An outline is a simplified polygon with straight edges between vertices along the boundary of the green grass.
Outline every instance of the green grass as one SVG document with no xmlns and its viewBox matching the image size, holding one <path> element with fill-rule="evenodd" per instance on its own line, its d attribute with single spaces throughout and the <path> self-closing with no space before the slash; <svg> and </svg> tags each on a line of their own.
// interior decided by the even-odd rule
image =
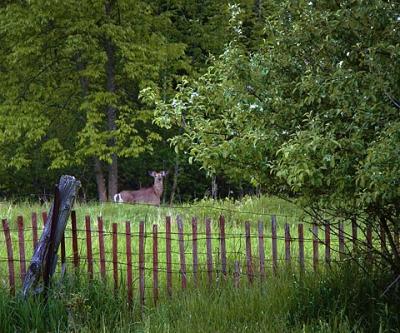
<svg viewBox="0 0 400 333">
<path fill-rule="evenodd" d="M 179 248 L 177 230 L 175 219 L 178 214 L 182 217 L 184 224 L 186 263 L 190 281 L 192 266 L 192 249 L 191 220 L 194 216 L 198 218 L 198 238 L 199 270 L 206 270 L 206 241 L 204 221 L 206 217 L 212 219 L 212 241 L 213 259 L 216 270 L 220 269 L 221 263 L 218 255 L 220 248 L 218 237 L 218 219 L 221 213 L 225 216 L 226 224 L 226 245 L 229 268 L 232 272 L 234 260 L 239 260 L 242 266 L 242 271 L 245 272 L 246 259 L 245 255 L 246 245 L 244 231 L 244 221 L 250 221 L 252 225 L 252 237 L 251 242 L 255 268 L 258 271 L 258 250 L 257 221 L 264 221 L 266 265 L 268 275 L 272 272 L 271 233 L 271 214 L 276 215 L 278 224 L 278 245 L 279 265 L 283 264 L 284 254 L 283 223 L 290 223 L 292 237 L 297 237 L 297 224 L 302 218 L 301 210 L 294 205 L 274 197 L 267 197 L 255 198 L 246 197 L 242 201 L 224 200 L 219 201 L 205 200 L 192 204 L 173 208 L 169 207 L 157 207 L 142 205 L 126 205 L 107 203 L 76 204 L 75 209 L 78 221 L 79 254 L 81 259 L 82 273 L 86 268 L 86 248 L 85 215 L 89 215 L 91 219 L 92 239 L 95 275 L 99 275 L 99 245 L 97 229 L 97 217 L 102 216 L 104 221 L 105 245 L 107 269 L 111 271 L 112 249 L 112 222 L 118 223 L 118 261 L 122 263 L 119 274 L 125 276 L 126 262 L 125 221 L 131 221 L 133 261 L 134 273 L 138 268 L 138 226 L 140 221 L 144 221 L 146 230 L 145 249 L 146 253 L 145 260 L 147 269 L 152 267 L 152 225 L 157 224 L 159 232 L 159 253 L 160 283 L 165 285 L 165 273 L 166 267 L 165 250 L 165 216 L 172 216 L 172 255 L 173 269 L 176 273 L 173 282 L 179 284 Z M 32 256 L 33 248 L 30 221 L 32 212 L 37 212 L 39 220 L 38 224 L 42 226 L 41 211 L 48 211 L 49 206 L 42 206 L 25 203 L 17 205 L 3 203 L 0 207 L 0 216 L 9 220 L 13 240 L 14 256 L 18 259 L 18 236 L 16 228 L 16 220 L 18 215 L 23 215 L 25 223 L 25 248 L 27 260 Z M 4 245 L 0 249 L 0 276 L 7 277 L 6 249 Z M 72 262 L 72 236 L 70 223 L 66 230 L 66 246 L 67 258 Z M 311 236 L 308 225 L 305 225 L 305 241 L 306 259 L 311 258 L 312 246 L 310 240 Z M 293 267 L 296 267 L 298 248 L 297 240 L 292 242 Z M 151 284 L 151 270 L 146 270 L 147 285 Z M 18 273 L 19 265 L 18 260 L 15 264 Z M 310 259 L 306 262 L 310 267 Z M 0 242 L 5 242 L 3 237 Z"/>
<path fill-rule="evenodd" d="M 342 267 L 335 267 L 328 272 L 317 274 L 305 274 L 301 279 L 291 274 L 283 272 L 278 276 L 268 278 L 264 284 L 255 283 L 252 287 L 243 280 L 239 289 L 232 287 L 232 283 L 221 284 L 217 287 L 208 288 L 204 282 L 198 289 L 192 288 L 185 291 L 175 290 L 172 299 L 164 299 L 157 307 L 149 303 L 142 309 L 138 303 L 136 297 L 132 305 L 127 304 L 123 288 L 116 292 L 109 286 L 97 281 L 88 282 L 83 277 L 77 278 L 70 274 L 61 284 L 57 283 L 50 292 L 47 304 L 39 297 L 24 300 L 18 297 L 10 297 L 5 289 L 0 289 L 0 331 L 5 333 L 10 332 L 397 332 L 400 324 L 398 313 L 399 296 L 394 292 L 381 297 L 382 290 L 390 281 L 383 273 L 367 275 L 356 267 L 348 265 Z"/>
<path fill-rule="evenodd" d="M 159 251 L 160 287 L 165 287 L 166 266 L 165 216 L 172 216 L 172 259 L 174 275 L 174 284 L 179 285 L 179 271 L 180 265 L 178 235 L 175 220 L 177 214 L 181 216 L 184 223 L 186 264 L 189 284 L 192 283 L 192 249 L 191 220 L 193 216 L 198 217 L 198 237 L 199 271 L 206 271 L 206 241 L 204 220 L 208 216 L 212 221 L 212 238 L 213 263 L 216 270 L 221 269 L 220 248 L 218 237 L 218 219 L 221 213 L 226 217 L 226 243 L 229 275 L 233 275 L 234 260 L 240 261 L 242 272 L 246 273 L 246 244 L 244 226 L 245 221 L 251 221 L 251 242 L 254 270 L 259 272 L 257 225 L 258 221 L 263 221 L 264 227 L 265 263 L 267 274 L 272 274 L 272 265 L 271 214 L 277 216 L 278 249 L 278 267 L 286 267 L 285 260 L 284 223 L 290 223 L 290 235 L 294 238 L 291 245 L 292 262 L 291 266 L 294 271 L 299 271 L 298 258 L 297 223 L 306 221 L 304 226 L 306 269 L 312 270 L 312 235 L 310 226 L 299 208 L 292 204 L 275 197 L 245 197 L 242 201 L 226 200 L 216 201 L 204 200 L 174 208 L 106 203 L 75 204 L 75 209 L 77 216 L 79 253 L 81 260 L 81 273 L 86 271 L 86 246 L 85 215 L 91 216 L 92 242 L 95 277 L 99 275 L 99 246 L 96 217 L 102 216 L 104 221 L 106 263 L 109 279 L 112 280 L 112 223 L 118 223 L 118 257 L 120 278 L 126 278 L 126 260 L 125 221 L 131 221 L 133 264 L 134 277 L 138 275 L 138 236 L 139 222 L 144 220 L 146 232 L 145 245 L 146 285 L 151 285 L 153 257 L 152 252 L 152 228 L 155 223 L 158 227 L 159 236 L 158 245 Z M 16 220 L 18 215 L 23 215 L 25 223 L 25 249 L 27 261 L 32 256 L 33 248 L 30 221 L 32 212 L 38 213 L 39 226 L 42 227 L 41 212 L 49 210 L 49 205 L 45 206 L 23 203 L 16 205 L 3 202 L 0 206 L 0 217 L 8 219 L 12 233 L 14 257 L 18 259 L 18 239 Z M 0 246 L 0 275 L 4 287 L 7 283 L 7 254 L 5 246 Z M 71 227 L 68 223 L 66 231 L 66 250 L 69 270 L 72 266 L 72 254 Z M 332 258 L 337 260 L 338 239 L 332 234 Z M 323 262 L 324 249 L 321 243 L 320 248 L 320 261 Z M 20 267 L 17 259 L 15 263 L 16 272 L 19 273 Z M 4 236 L 0 236 L 0 243 L 4 244 Z M 323 239 L 323 230 L 319 234 Z"/>
<path fill-rule="evenodd" d="M 61 282 L 56 282 L 46 305 L 38 298 L 32 298 L 26 301 L 8 295 L 7 267 L 5 246 L 0 247 L 0 332 L 214 332 L 394 332 L 400 324 L 396 309 L 400 302 L 394 295 L 380 296 L 391 281 L 382 273 L 369 275 L 345 263 L 327 269 L 322 265 L 319 274 L 312 273 L 310 259 L 307 265 L 307 272 L 300 278 L 297 260 L 298 248 L 296 239 L 292 244 L 292 264 L 288 268 L 284 263 L 284 240 L 278 239 L 279 268 L 277 277 L 272 275 L 270 215 L 276 214 L 278 224 L 278 235 L 283 236 L 283 223 L 291 223 L 291 236 L 297 237 L 297 224 L 306 220 L 300 209 L 294 205 L 273 197 L 247 198 L 241 201 L 201 201 L 173 208 L 136 205 L 101 204 L 95 203 L 76 205 L 81 266 L 75 274 L 69 261 L 67 275 Z M 218 237 L 218 218 L 221 213 L 225 216 L 228 254 L 228 279 L 225 283 L 220 273 L 215 272 L 213 286 L 209 287 L 206 281 L 204 218 L 211 218 L 214 237 Z M 253 286 L 248 285 L 246 274 L 244 222 L 251 221 L 252 235 L 256 236 L 258 220 L 264 221 L 267 281 L 261 285 L 257 277 Z M 201 283 L 198 289 L 194 288 L 192 274 L 191 238 L 189 234 L 185 236 L 185 250 L 188 275 L 188 290 L 182 291 L 180 287 L 179 258 L 175 218 L 178 214 L 183 217 L 185 233 L 191 231 L 191 217 L 196 216 L 199 221 L 199 238 L 198 242 Z M 30 227 L 31 212 L 40 213 L 50 207 L 24 203 L 17 204 L 0 203 L 0 216 L 9 220 L 12 231 L 14 257 L 18 259 L 18 247 L 15 221 L 18 215 L 23 215 L 27 229 L 25 235 L 27 258 L 33 253 Z M 138 242 L 137 235 L 139 221 L 145 221 L 146 231 L 146 305 L 143 310 L 138 303 Z M 173 217 L 173 298 L 168 298 L 166 293 L 165 254 L 165 218 L 168 214 Z M 126 290 L 125 223 L 128 219 L 131 223 L 134 279 L 134 302 L 130 307 L 127 303 Z M 152 243 L 151 232 L 153 223 L 159 226 L 159 273 L 160 299 L 157 308 L 152 305 Z M 90 215 L 92 220 L 95 279 L 89 283 L 87 277 L 84 215 Z M 105 283 L 100 281 L 97 225 L 96 216 L 102 216 L 105 222 L 105 237 L 107 268 L 107 279 Z M 118 223 L 119 289 L 115 292 L 113 288 L 111 258 L 112 242 L 111 227 L 113 222 Z M 239 290 L 233 287 L 233 260 L 240 260 L 242 272 Z M 308 259 L 312 256 L 311 234 L 309 225 L 305 225 L 305 254 Z M 219 244 L 217 239 L 212 239 L 214 267 L 220 271 Z M 253 268 L 258 272 L 258 237 L 252 237 Z M 66 231 L 67 258 L 72 259 L 70 225 Z M 333 235 L 332 247 L 337 247 L 337 241 Z M 320 251 L 321 262 L 324 251 L 322 247 Z M 19 266 L 16 262 L 16 271 L 18 276 Z M 59 274 L 55 275 L 55 281 L 59 280 Z M 334 250 L 331 256 L 338 257 Z"/>
</svg>

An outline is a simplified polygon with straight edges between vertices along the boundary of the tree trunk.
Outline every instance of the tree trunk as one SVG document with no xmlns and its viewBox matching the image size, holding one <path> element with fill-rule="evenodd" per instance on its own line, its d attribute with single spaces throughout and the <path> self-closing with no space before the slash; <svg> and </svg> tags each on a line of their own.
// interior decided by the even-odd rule
<svg viewBox="0 0 400 333">
<path fill-rule="evenodd" d="M 170 202 L 170 206 L 172 206 L 174 201 L 175 195 L 177 188 L 178 183 L 179 165 L 179 154 L 176 154 L 175 165 L 174 172 L 172 190 L 171 188 Z"/>
<path fill-rule="evenodd" d="M 104 174 L 102 168 L 101 162 L 98 157 L 94 156 L 94 170 L 98 193 L 98 197 L 100 202 L 107 202 L 107 194 Z M 84 99 L 88 96 L 89 92 L 89 82 L 86 77 L 80 76 L 80 83 L 82 91 L 82 98 Z M 85 65 L 82 62 L 79 56 L 77 56 L 77 65 L 78 71 L 82 71 L 85 69 Z"/>
<path fill-rule="evenodd" d="M 217 199 L 218 191 L 218 187 L 216 179 L 216 178 L 215 174 L 212 178 L 211 191 L 211 192 L 212 199 Z"/>
<path fill-rule="evenodd" d="M 112 42 L 108 36 L 106 36 L 104 41 L 104 45 L 106 53 L 107 58 L 106 67 L 106 88 L 107 92 L 114 94 L 116 90 L 115 79 L 115 48 Z M 116 153 L 112 152 L 111 157 L 111 163 L 108 169 L 108 194 L 109 200 L 112 200 L 114 196 L 118 191 L 118 161 Z M 116 131 L 116 121 L 117 111 L 115 107 L 111 105 L 107 106 L 107 126 L 109 131 Z M 107 17 L 111 19 L 111 14 L 113 7 L 113 1 L 106 0 L 105 5 L 105 12 Z M 111 151 L 115 146 L 115 138 L 111 138 L 109 142 L 109 146 L 111 147 Z"/>
<path fill-rule="evenodd" d="M 96 156 L 94 159 L 94 165 L 96 181 L 97 184 L 98 196 L 100 202 L 106 202 L 107 200 L 106 186 L 105 181 L 104 174 L 102 168 L 101 162 Z"/>
</svg>

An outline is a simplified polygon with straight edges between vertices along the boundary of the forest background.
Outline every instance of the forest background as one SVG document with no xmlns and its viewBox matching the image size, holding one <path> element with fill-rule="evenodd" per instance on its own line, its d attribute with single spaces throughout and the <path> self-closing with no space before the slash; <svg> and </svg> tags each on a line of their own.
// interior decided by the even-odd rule
<svg viewBox="0 0 400 333">
<path fill-rule="evenodd" d="M 44 196 L 50 192 L 59 175 L 65 173 L 76 175 L 82 182 L 82 197 L 107 201 L 120 189 L 136 188 L 151 183 L 148 170 L 169 170 L 165 203 L 176 194 L 181 202 L 211 193 L 212 183 L 218 183 L 221 196 L 260 192 L 298 199 L 305 206 L 322 208 L 380 219 L 397 219 L 399 211 L 400 126 L 399 115 L 399 39 L 400 10 L 398 1 L 278 1 L 244 0 L 232 5 L 224 1 L 135 1 L 131 0 L 79 1 L 69 0 L 61 1 L 32 0 L 28 1 L 3 1 L 0 8 L 0 188 L 2 197 Z"/>
<path fill-rule="evenodd" d="M 206 70 L 209 56 L 218 56 L 233 37 L 229 27 L 230 11 L 226 1 L 71 1 L 3 1 L 0 6 L 0 130 L 0 184 L 1 198 L 44 198 L 50 193 L 60 174 L 74 174 L 82 181 L 82 194 L 83 198 L 105 201 L 121 189 L 133 189 L 150 184 L 153 180 L 148 175 L 149 170 L 166 170 L 170 173 L 163 202 L 169 202 L 176 194 L 179 201 L 203 197 L 217 177 L 222 197 L 231 193 L 241 195 L 249 188 L 246 182 L 229 182 L 221 173 L 208 174 L 198 163 L 189 164 L 184 152 L 178 154 L 168 141 L 179 129 L 162 129 L 153 123 L 155 110 L 140 99 L 140 90 L 149 87 L 157 88 L 165 101 L 171 98 L 177 85 L 183 77 L 196 78 Z M 249 42 L 258 44 L 262 38 L 261 25 L 263 21 L 261 4 L 253 1 L 240 1 Z"/>
</svg>

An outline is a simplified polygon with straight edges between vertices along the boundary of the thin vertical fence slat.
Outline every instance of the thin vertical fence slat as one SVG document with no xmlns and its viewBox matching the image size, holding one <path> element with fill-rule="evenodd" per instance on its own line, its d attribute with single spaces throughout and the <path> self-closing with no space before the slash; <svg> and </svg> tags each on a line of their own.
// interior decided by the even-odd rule
<svg viewBox="0 0 400 333">
<path fill-rule="evenodd" d="M 180 216 L 177 216 L 177 223 L 178 231 L 179 247 L 180 263 L 180 267 L 181 283 L 182 289 L 186 289 L 187 284 L 186 277 L 186 271 L 185 250 L 184 243 L 183 228 L 183 224 L 182 220 Z"/>
<path fill-rule="evenodd" d="M 155 306 L 158 302 L 159 293 L 158 274 L 159 269 L 158 268 L 158 227 L 155 223 L 153 226 L 153 298 L 154 304 Z"/>
<path fill-rule="evenodd" d="M 87 267 L 88 271 L 89 279 L 93 279 L 93 257 L 92 246 L 91 229 L 91 225 L 90 216 L 86 215 L 85 218 L 85 225 L 86 237 L 87 257 Z"/>
<path fill-rule="evenodd" d="M 172 297 L 172 268 L 171 247 L 171 217 L 167 215 L 166 220 L 166 266 L 167 264 L 166 270 L 167 290 L 168 296 Z"/>
<path fill-rule="evenodd" d="M 340 260 L 343 260 L 345 256 L 345 243 L 344 230 L 344 226 L 343 222 L 340 222 L 339 225 L 339 236 L 338 234 L 339 242 L 339 254 Z"/>
<path fill-rule="evenodd" d="M 238 261 L 236 260 L 235 259 L 234 266 L 234 284 L 235 288 L 239 288 L 240 284 L 240 266 Z"/>
<path fill-rule="evenodd" d="M 299 251 L 299 258 L 300 272 L 304 272 L 305 270 L 304 251 L 304 229 L 303 224 L 299 224 L 298 227 L 298 233 Z"/>
<path fill-rule="evenodd" d="M 48 215 L 46 211 L 43 211 L 41 215 L 42 215 L 42 218 L 43 226 L 45 226 L 47 222 Z"/>
<path fill-rule="evenodd" d="M 291 259 L 291 240 L 290 231 L 290 227 L 288 223 L 285 223 L 285 261 L 288 266 L 290 265 Z"/>
<path fill-rule="evenodd" d="M 221 258 L 221 267 L 223 276 L 226 278 L 227 272 L 227 263 L 226 250 L 225 231 L 225 219 L 223 215 L 221 215 L 219 219 L 220 237 Z"/>
<path fill-rule="evenodd" d="M 273 265 L 272 266 L 274 275 L 277 271 L 277 261 L 278 257 L 277 250 L 277 227 L 276 216 L 272 214 L 271 221 L 272 241 L 272 261 Z"/>
<path fill-rule="evenodd" d="M 98 219 L 98 234 L 99 240 L 98 238 L 99 243 L 99 247 L 100 267 L 100 274 L 102 279 L 105 280 L 106 278 L 106 266 L 105 253 L 104 234 L 104 224 L 103 220 L 101 216 L 99 216 Z"/>
<path fill-rule="evenodd" d="M 118 227 L 117 223 L 112 223 L 112 247 L 113 259 L 112 257 L 113 270 L 114 290 L 118 290 Z"/>
<path fill-rule="evenodd" d="M 212 284 L 213 276 L 213 268 L 212 251 L 211 232 L 211 221 L 208 217 L 206 220 L 206 242 L 207 262 L 207 267 L 208 281 L 210 285 Z"/>
<path fill-rule="evenodd" d="M 258 224 L 258 240 L 259 256 L 260 272 L 260 276 L 262 280 L 265 280 L 266 275 L 265 274 L 265 258 L 264 239 L 264 227 L 263 222 L 259 221 Z"/>
<path fill-rule="evenodd" d="M 8 272 L 9 282 L 10 292 L 13 296 L 15 293 L 15 278 L 14 261 L 12 244 L 9 225 L 7 220 L 3 218 L 2 222 L 5 239 L 7 250 Z"/>
<path fill-rule="evenodd" d="M 253 273 L 252 260 L 251 241 L 250 226 L 250 222 L 246 222 L 245 225 L 246 248 L 246 258 L 247 274 L 249 283 L 252 284 L 253 282 Z"/>
<path fill-rule="evenodd" d="M 193 274 L 194 286 L 197 287 L 198 285 L 198 254 L 197 235 L 197 220 L 194 216 L 192 219 L 192 250 L 193 270 Z"/>
<path fill-rule="evenodd" d="M 325 225 L 325 263 L 328 265 L 330 265 L 331 261 L 331 248 L 330 229 L 330 225 L 331 224 L 327 223 Z"/>
<path fill-rule="evenodd" d="M 319 258 L 319 246 L 318 229 L 318 225 L 314 223 L 312 227 L 313 241 L 313 267 L 314 271 L 316 271 L 318 270 Z"/>
<path fill-rule="evenodd" d="M 144 221 L 141 221 L 139 225 L 139 286 L 140 300 L 140 304 L 143 306 L 145 302 L 145 275 L 144 277 L 145 271 L 145 264 L 144 251 L 145 253 L 144 244 Z"/>
<path fill-rule="evenodd" d="M 21 282 L 23 283 L 25 278 L 26 272 L 25 250 L 24 227 L 23 218 L 22 216 L 18 216 L 17 218 L 18 232 L 19 253 L 20 265 L 20 274 Z"/>
<path fill-rule="evenodd" d="M 127 269 L 127 291 L 128 303 L 131 304 L 133 299 L 133 292 L 132 283 L 133 279 L 132 272 L 132 256 L 131 235 L 131 226 L 129 221 L 126 221 L 125 225 L 126 243 L 126 247 Z"/>
<path fill-rule="evenodd" d="M 72 239 L 73 259 L 74 267 L 76 270 L 79 266 L 80 261 L 79 259 L 78 244 L 77 225 L 76 213 L 75 211 L 71 211 L 71 223 L 72 235 Z"/>
<path fill-rule="evenodd" d="M 366 234 L 367 242 L 367 257 L 369 261 L 372 261 L 372 251 L 373 247 L 372 242 L 372 227 L 369 223 L 367 226 Z"/>
<path fill-rule="evenodd" d="M 37 213 L 35 212 L 33 212 L 31 216 L 32 233 L 33 243 L 33 249 L 34 251 L 38 242 L 38 235 L 37 218 Z"/>
<path fill-rule="evenodd" d="M 358 234 L 358 230 L 357 223 L 355 218 L 353 218 L 351 219 L 352 233 L 352 237 L 353 251 L 355 252 L 357 249 Z"/>
</svg>

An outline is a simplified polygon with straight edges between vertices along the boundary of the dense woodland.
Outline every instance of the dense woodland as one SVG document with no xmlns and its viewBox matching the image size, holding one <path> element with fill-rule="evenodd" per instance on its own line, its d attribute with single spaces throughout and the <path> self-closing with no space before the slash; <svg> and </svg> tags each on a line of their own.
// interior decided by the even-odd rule
<svg viewBox="0 0 400 333">
<path fill-rule="evenodd" d="M 224 176 L 222 170 L 212 174 L 202 170 L 199 163 L 189 164 L 186 155 L 176 153 L 169 140 L 179 129 L 164 130 L 154 124 L 154 107 L 143 102 L 140 96 L 140 90 L 150 87 L 159 90 L 161 99 L 168 101 L 174 96 L 177 85 L 185 78 L 194 79 L 206 71 L 210 58 L 221 54 L 233 37 L 230 25 L 231 12 L 226 1 L 68 1 L 3 1 L 0 6 L 0 71 L 1 75 L 0 100 L 1 151 L 0 164 L 0 189 L 2 197 L 15 198 L 46 196 L 61 173 L 75 174 L 83 183 L 82 195 L 88 199 L 97 198 L 104 202 L 120 189 L 133 188 L 149 184 L 152 180 L 147 175 L 148 170 L 168 170 L 170 175 L 164 201 L 170 201 L 171 190 L 180 201 L 209 195 L 212 180 L 219 182 L 221 195 L 240 195 L 254 189 L 245 182 L 232 182 Z M 255 46 L 260 44 L 264 19 L 264 7 L 257 1 L 242 1 L 240 5 L 243 10 L 242 18 L 246 25 L 248 43 Z"/>
<path fill-rule="evenodd" d="M 400 2 L 392 0 L 298 1 L 287 0 L 245 1 L 229 4 L 225 1 L 159 1 L 107 0 L 103 1 L 69 0 L 61 1 L 34 0 L 30 1 L 3 1 L 0 10 L 0 189 L 3 197 L 25 197 L 43 195 L 49 192 L 60 173 L 75 174 L 83 183 L 83 197 L 105 201 L 120 189 L 135 188 L 150 183 L 147 170 L 169 170 L 168 189 L 163 202 L 170 202 L 171 192 L 180 201 L 213 194 L 211 183 L 219 184 L 220 196 L 239 196 L 245 193 L 268 193 L 295 200 L 320 219 L 330 216 L 375 221 L 390 234 L 399 226 L 400 206 L 400 45 Z M 399 253 L 393 265 L 400 271 Z"/>
</svg>

